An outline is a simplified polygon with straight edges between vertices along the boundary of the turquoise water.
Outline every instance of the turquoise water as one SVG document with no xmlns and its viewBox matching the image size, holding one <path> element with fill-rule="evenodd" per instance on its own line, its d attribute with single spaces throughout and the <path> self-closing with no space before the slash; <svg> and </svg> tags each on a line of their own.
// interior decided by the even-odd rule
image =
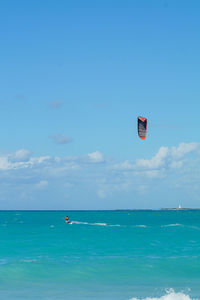
<svg viewBox="0 0 200 300">
<path fill-rule="evenodd" d="M 147 298 L 176 299 L 200 299 L 200 211 L 194 211 L 66 211 L 38 212 L 6 211 L 0 211 L 0 299 L 46 299 L 50 300 L 69 299 L 73 300 L 90 299 L 143 299 Z M 65 223 L 64 218 L 67 214 L 71 216 L 72 224 Z"/>
</svg>

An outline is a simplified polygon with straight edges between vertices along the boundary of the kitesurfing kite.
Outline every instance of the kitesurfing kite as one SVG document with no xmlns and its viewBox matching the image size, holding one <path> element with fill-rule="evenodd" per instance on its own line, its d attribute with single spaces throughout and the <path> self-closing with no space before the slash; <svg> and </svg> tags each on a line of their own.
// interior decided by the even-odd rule
<svg viewBox="0 0 200 300">
<path fill-rule="evenodd" d="M 147 128 L 147 119 L 143 117 L 139 116 L 138 119 L 138 134 L 140 138 L 144 140 L 146 138 Z"/>
</svg>

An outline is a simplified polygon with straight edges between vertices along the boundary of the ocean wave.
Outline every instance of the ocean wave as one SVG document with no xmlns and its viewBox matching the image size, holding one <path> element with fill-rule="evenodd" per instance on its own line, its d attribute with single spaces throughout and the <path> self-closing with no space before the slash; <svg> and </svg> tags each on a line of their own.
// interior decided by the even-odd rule
<svg viewBox="0 0 200 300">
<path fill-rule="evenodd" d="M 159 297 L 148 297 L 141 299 L 144 300 L 198 300 L 196 299 L 190 298 L 190 296 L 183 293 L 184 292 L 180 292 L 176 293 L 173 289 L 168 289 L 170 290 L 166 291 L 166 294 L 158 298 Z M 138 298 L 132 298 L 129 300 L 141 300 Z"/>
<path fill-rule="evenodd" d="M 184 226 L 182 224 L 176 223 L 174 224 L 169 224 L 160 226 L 163 227 L 171 227 L 180 226 Z"/>
<path fill-rule="evenodd" d="M 136 227 L 141 227 L 146 228 L 148 226 L 144 225 L 136 225 Z"/>
<path fill-rule="evenodd" d="M 111 225 L 113 224 L 101 223 L 91 223 L 85 222 L 71 221 L 71 224 L 80 224 L 85 225 L 98 226 L 102 226 L 115 227 L 119 227 L 122 225 L 117 224 Z"/>
</svg>

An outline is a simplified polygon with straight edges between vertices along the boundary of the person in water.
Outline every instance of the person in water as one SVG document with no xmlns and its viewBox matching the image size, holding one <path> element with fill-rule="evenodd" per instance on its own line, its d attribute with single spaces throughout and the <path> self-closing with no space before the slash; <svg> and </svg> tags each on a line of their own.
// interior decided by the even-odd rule
<svg viewBox="0 0 200 300">
<path fill-rule="evenodd" d="M 66 216 L 65 219 L 67 223 L 71 223 L 70 219 L 69 221 L 69 216 Z"/>
</svg>

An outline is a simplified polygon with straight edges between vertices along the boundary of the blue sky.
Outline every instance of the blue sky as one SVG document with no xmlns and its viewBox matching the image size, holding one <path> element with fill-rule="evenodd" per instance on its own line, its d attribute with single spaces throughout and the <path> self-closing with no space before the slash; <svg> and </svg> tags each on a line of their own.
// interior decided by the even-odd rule
<svg viewBox="0 0 200 300">
<path fill-rule="evenodd" d="M 99 209 L 176 207 L 180 204 L 186 207 L 200 207 L 200 149 L 199 126 L 200 96 L 200 34 L 199 1 L 168 1 L 164 0 L 146 1 L 142 0 L 128 1 L 13 1 L 1 2 L 0 21 L 1 54 L 0 59 L 0 106 L 1 114 L 0 123 L 1 133 L 0 156 L 0 209 Z M 148 118 L 148 135 L 145 141 L 140 140 L 137 135 L 136 124 L 138 114 Z"/>
</svg>

